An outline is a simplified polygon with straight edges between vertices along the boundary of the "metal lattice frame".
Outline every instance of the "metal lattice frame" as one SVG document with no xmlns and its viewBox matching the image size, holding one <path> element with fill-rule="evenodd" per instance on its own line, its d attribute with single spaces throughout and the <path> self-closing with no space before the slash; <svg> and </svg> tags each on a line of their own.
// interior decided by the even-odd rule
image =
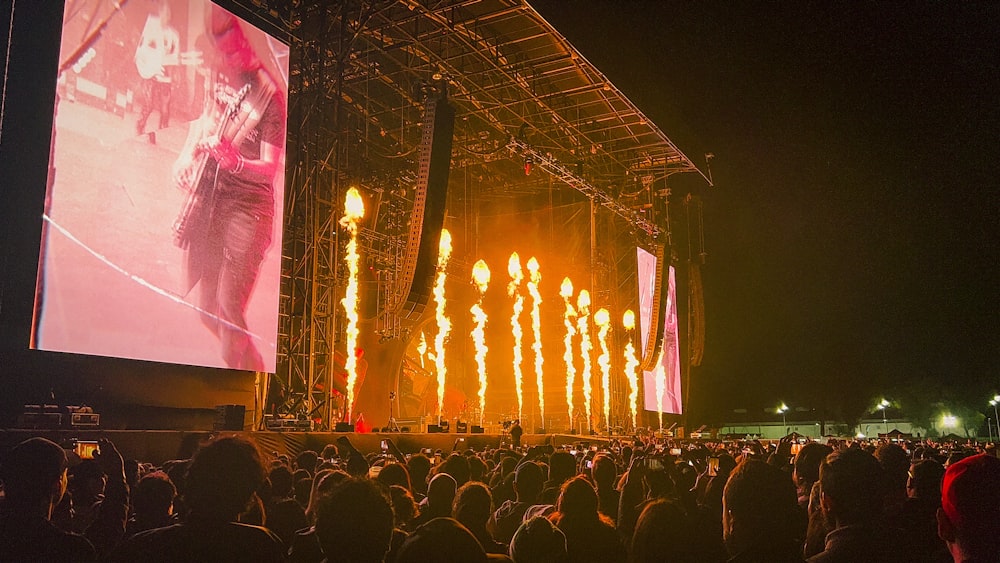
<svg viewBox="0 0 1000 563">
<path fill-rule="evenodd" d="M 344 0 L 333 4 L 319 0 L 248 0 L 263 12 L 277 13 L 292 39 L 289 121 L 289 177 L 286 206 L 278 379 L 288 395 L 284 409 L 317 415 L 328 428 L 336 417 L 328 400 L 339 336 L 339 205 L 348 182 L 360 186 L 375 205 L 360 234 L 362 253 L 374 269 L 385 273 L 371 288 L 378 296 L 390 295 L 406 239 L 405 217 L 414 203 L 410 192 L 421 131 L 422 87 L 440 77 L 447 81 L 456 114 L 452 171 L 472 170 L 491 179 L 479 198 L 537 197 L 563 185 L 572 188 L 595 203 L 601 228 L 591 261 L 607 273 L 594 281 L 595 297 L 612 306 L 621 273 L 620 259 L 612 249 L 627 246 L 622 237 L 641 243 L 670 236 L 664 209 L 655 205 L 652 187 L 676 173 L 702 173 L 650 120 L 531 7 L 521 0 Z M 385 338 L 399 338 L 407 329 L 391 314 L 380 314 L 375 329 Z M 528 159 L 549 173 L 526 177 L 522 169 Z M 379 297 L 374 306 L 384 313 L 385 303 Z M 620 380 L 613 393 L 623 393 Z"/>
</svg>

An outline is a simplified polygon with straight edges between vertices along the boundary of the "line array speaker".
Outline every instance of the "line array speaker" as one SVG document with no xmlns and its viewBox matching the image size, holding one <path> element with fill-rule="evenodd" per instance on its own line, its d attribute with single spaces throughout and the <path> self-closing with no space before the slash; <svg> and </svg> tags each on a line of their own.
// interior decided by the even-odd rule
<svg viewBox="0 0 1000 563">
<path fill-rule="evenodd" d="M 410 223 L 410 229 L 396 303 L 396 313 L 403 319 L 417 319 L 431 299 L 438 254 L 438 246 L 445 213 L 454 127 L 455 109 L 447 100 L 445 92 L 442 88 L 428 98 L 425 110 L 421 142 L 418 179 Z"/>
</svg>

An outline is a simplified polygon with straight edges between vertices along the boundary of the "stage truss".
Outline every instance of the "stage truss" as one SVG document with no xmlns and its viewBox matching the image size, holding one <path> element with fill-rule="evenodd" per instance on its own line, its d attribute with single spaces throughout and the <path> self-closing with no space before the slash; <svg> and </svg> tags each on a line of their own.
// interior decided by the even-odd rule
<svg viewBox="0 0 1000 563">
<path fill-rule="evenodd" d="M 361 233 L 362 256 L 380 277 L 363 286 L 374 298 L 368 311 L 382 340 L 405 339 L 411 327 L 384 310 L 405 250 L 408 217 L 413 200 L 425 89 L 438 79 L 446 82 L 456 113 L 451 185 L 472 174 L 481 179 L 475 206 L 497 199 L 519 198 L 531 201 L 556 190 L 573 189 L 591 202 L 591 285 L 597 302 L 616 306 L 635 277 L 619 248 L 670 240 L 667 179 L 678 173 L 692 173 L 711 184 L 694 163 L 618 89 L 527 3 L 515 0 L 376 1 L 244 0 L 237 2 L 286 34 L 292 46 L 289 103 L 288 175 L 278 367 L 271 383 L 270 401 L 282 412 L 308 415 L 330 429 L 339 416 L 329 397 L 338 355 L 344 354 L 342 338 L 343 242 L 337 226 L 348 186 L 359 186 L 373 204 Z M 458 195 L 448 201 L 462 208 L 448 213 L 466 212 L 474 203 Z M 621 406 L 626 393 L 617 379 L 613 394 Z M 614 342 L 614 353 L 619 354 L 623 342 Z M 532 166 L 545 173 L 525 174 Z"/>
</svg>

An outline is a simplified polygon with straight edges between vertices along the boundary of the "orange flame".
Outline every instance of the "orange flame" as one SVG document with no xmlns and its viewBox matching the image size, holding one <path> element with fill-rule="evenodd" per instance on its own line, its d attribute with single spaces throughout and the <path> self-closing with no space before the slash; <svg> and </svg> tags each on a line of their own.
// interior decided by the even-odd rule
<svg viewBox="0 0 1000 563">
<path fill-rule="evenodd" d="M 522 364 L 523 360 L 522 347 L 523 334 L 519 320 L 524 308 L 524 300 L 518 289 L 523 279 L 523 274 L 518 254 L 514 252 L 510 257 L 508 264 L 508 272 L 512 280 L 507 287 L 508 295 L 515 298 L 511 320 L 511 327 L 514 338 L 513 357 L 513 367 L 518 408 L 518 420 L 522 418 L 523 398 L 523 385 Z"/>
<path fill-rule="evenodd" d="M 359 334 L 358 324 L 359 318 L 358 308 L 359 298 L 359 258 L 357 238 L 358 234 L 358 224 L 364 215 L 364 203 L 359 191 L 354 186 L 347 191 L 345 202 L 345 214 L 340 220 L 340 225 L 346 228 L 350 234 L 350 239 L 346 248 L 345 261 L 348 267 L 348 281 L 344 297 L 341 301 L 347 318 L 347 325 L 345 329 L 346 344 L 345 367 L 347 374 L 346 390 L 347 394 L 345 408 L 345 420 L 350 422 L 355 398 L 355 387 L 357 379 L 357 357 L 355 351 Z"/>
<path fill-rule="evenodd" d="M 470 308 L 475 325 L 471 333 L 476 351 L 475 357 L 479 382 L 478 396 L 479 400 L 479 424 L 483 426 L 485 409 L 485 399 L 487 384 L 486 355 L 488 351 L 485 341 L 485 327 L 488 320 L 487 315 L 482 307 L 482 301 L 490 279 L 490 271 L 484 260 L 480 259 L 473 267 L 472 277 L 479 291 L 479 301 Z"/>
<path fill-rule="evenodd" d="M 610 429 L 610 352 L 608 346 L 607 338 L 610 328 L 610 315 L 607 309 L 601 308 L 594 315 L 594 321 L 597 327 L 599 327 L 598 338 L 601 350 L 601 354 L 598 359 L 598 363 L 600 367 L 602 376 L 602 385 L 604 425 L 605 430 Z"/>
<path fill-rule="evenodd" d="M 625 360 L 625 374 L 629 384 L 629 402 L 631 415 L 633 422 L 633 429 L 638 428 L 638 413 L 637 409 L 638 391 L 638 374 L 637 369 L 640 363 L 637 357 L 635 348 L 632 342 L 632 332 L 635 328 L 635 316 L 633 311 L 630 309 L 625 311 L 623 318 L 623 325 L 628 335 L 628 340 L 624 350 Z"/>
<path fill-rule="evenodd" d="M 452 238 L 448 229 L 442 229 L 440 237 L 436 280 L 433 292 L 436 307 L 435 314 L 438 327 L 438 332 L 435 339 L 435 349 L 436 355 L 435 360 L 437 371 L 437 390 L 438 396 L 437 415 L 439 419 L 442 417 L 447 369 L 445 359 L 445 344 L 448 339 L 452 325 L 450 320 L 445 313 L 446 300 L 445 295 L 445 283 L 447 276 L 446 270 L 452 249 Z"/>
<path fill-rule="evenodd" d="M 573 394 L 576 372 L 573 354 L 572 338 L 576 333 L 574 322 L 576 311 L 571 302 L 573 294 L 573 286 L 570 278 L 566 277 L 561 284 L 560 293 L 564 300 L 565 305 L 564 324 L 566 331 L 564 338 L 564 353 L 563 358 L 566 365 L 567 378 L 566 385 L 566 398 L 568 409 L 568 416 L 570 429 L 574 428 L 573 419 L 574 415 Z"/>
<path fill-rule="evenodd" d="M 540 416 L 542 423 L 542 427 L 545 427 L 545 415 L 543 365 L 544 361 L 542 350 L 540 314 L 540 306 L 542 298 L 538 288 L 541 277 L 539 263 L 535 257 L 531 257 L 526 265 L 530 275 L 527 287 L 532 300 L 532 306 L 531 315 L 534 340 L 532 347 L 535 358 L 534 362 L 538 395 Z"/>
<path fill-rule="evenodd" d="M 577 323 L 577 330 L 581 337 L 580 351 L 583 363 L 582 378 L 583 384 L 584 406 L 588 424 L 588 430 L 592 428 L 591 407 L 592 396 L 591 389 L 591 382 L 592 372 L 591 357 L 592 345 L 589 333 L 589 309 L 591 302 L 589 292 L 585 289 L 579 292 L 577 303 L 578 316 Z"/>
</svg>

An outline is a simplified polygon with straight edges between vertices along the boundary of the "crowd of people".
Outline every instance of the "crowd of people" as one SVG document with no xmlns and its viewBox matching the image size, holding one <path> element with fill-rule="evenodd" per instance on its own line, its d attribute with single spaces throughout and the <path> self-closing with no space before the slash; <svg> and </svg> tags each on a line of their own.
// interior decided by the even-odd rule
<svg viewBox="0 0 1000 563">
<path fill-rule="evenodd" d="M 1000 461 L 992 448 L 970 445 L 945 451 L 934 444 L 844 441 L 802 443 L 793 436 L 768 445 L 758 441 L 667 443 L 641 437 L 598 444 L 465 449 L 459 440 L 453 452 L 423 450 L 408 455 L 387 439 L 380 452 L 362 453 L 344 436 L 320 451 L 264 455 L 248 440 L 232 435 L 207 441 L 191 459 L 168 461 L 158 466 L 125 459 L 110 440 L 100 440 L 94 458 L 81 460 L 56 443 L 37 437 L 22 442 L 0 459 L 0 561 L 109 561 L 136 562 L 249 561 L 306 563 L 427 562 L 725 562 L 1000 562 Z"/>
</svg>

